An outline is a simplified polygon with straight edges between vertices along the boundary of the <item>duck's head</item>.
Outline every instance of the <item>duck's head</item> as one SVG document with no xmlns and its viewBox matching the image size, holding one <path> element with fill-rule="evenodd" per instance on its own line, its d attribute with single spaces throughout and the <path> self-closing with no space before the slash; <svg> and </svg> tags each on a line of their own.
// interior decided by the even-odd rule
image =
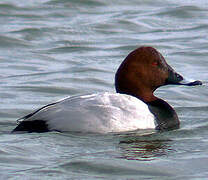
<svg viewBox="0 0 208 180">
<path fill-rule="evenodd" d="M 149 102 L 153 101 L 157 99 L 153 94 L 156 89 L 161 86 L 170 84 L 183 85 L 193 86 L 194 85 L 202 85 L 201 81 L 188 82 L 184 83 L 184 79 L 181 75 L 177 73 L 169 66 L 164 58 L 155 48 L 149 47 L 140 47 L 129 54 L 122 63 L 117 71 L 115 76 L 115 80 L 116 92 L 121 93 L 128 94 L 139 98 L 145 102 Z"/>
</svg>

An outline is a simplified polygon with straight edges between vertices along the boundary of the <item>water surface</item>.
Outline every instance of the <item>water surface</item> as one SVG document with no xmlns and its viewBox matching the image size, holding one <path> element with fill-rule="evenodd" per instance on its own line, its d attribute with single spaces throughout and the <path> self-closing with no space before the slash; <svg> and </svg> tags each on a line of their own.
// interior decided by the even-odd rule
<svg viewBox="0 0 208 180">
<path fill-rule="evenodd" d="M 207 90 L 208 44 L 207 32 L 208 22 L 208 2 L 204 0 L 198 0 L 177 1 L 165 0 L 161 1 L 145 0 L 118 1 L 114 0 L 33 0 L 23 1 L 1 0 L 0 5 L 0 95 L 1 99 L 0 108 L 0 175 L 2 179 L 138 179 L 206 179 L 208 175 L 208 139 L 208 114 Z M 169 86 L 158 89 L 156 94 L 171 104 L 177 112 L 181 122 L 181 129 L 162 133 L 156 133 L 149 135 L 142 131 L 124 134 L 111 134 L 107 135 L 53 132 L 38 134 L 9 134 L 16 125 L 16 119 L 35 109 L 59 99 L 67 96 L 106 91 L 114 92 L 114 74 L 119 65 L 129 52 L 142 45 L 154 46 L 163 54 L 172 67 L 189 79 L 201 79 L 205 85 L 196 87 L 181 87 Z"/>
</svg>

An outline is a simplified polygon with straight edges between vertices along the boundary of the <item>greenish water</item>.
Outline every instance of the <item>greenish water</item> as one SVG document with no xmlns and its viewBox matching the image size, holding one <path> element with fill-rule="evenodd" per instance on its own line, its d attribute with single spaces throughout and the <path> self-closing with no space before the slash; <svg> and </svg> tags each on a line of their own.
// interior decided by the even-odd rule
<svg viewBox="0 0 208 180">
<path fill-rule="evenodd" d="M 0 5 L 0 96 L 1 100 L 0 107 L 0 179 L 161 179 L 207 179 L 208 175 L 208 139 L 208 104 L 207 100 L 208 94 L 207 88 L 208 66 L 208 37 L 208 2 L 204 0 L 173 1 L 169 0 L 158 1 L 148 0 L 117 1 L 85 0 L 33 0 L 23 1 L 1 0 Z M 67 96 L 106 91 L 114 92 L 114 76 L 116 69 L 129 52 L 141 45 L 148 45 L 156 47 L 164 56 L 175 70 L 190 79 L 198 79 L 203 81 L 204 85 L 196 87 L 181 87 L 169 86 L 158 89 L 156 94 L 170 103 L 176 110 L 181 122 L 181 128 L 177 130 L 149 135 L 143 135 L 147 132 L 130 133 L 126 134 L 106 135 L 52 132 L 40 134 L 9 134 L 16 125 L 16 119 L 41 106 Z"/>
</svg>

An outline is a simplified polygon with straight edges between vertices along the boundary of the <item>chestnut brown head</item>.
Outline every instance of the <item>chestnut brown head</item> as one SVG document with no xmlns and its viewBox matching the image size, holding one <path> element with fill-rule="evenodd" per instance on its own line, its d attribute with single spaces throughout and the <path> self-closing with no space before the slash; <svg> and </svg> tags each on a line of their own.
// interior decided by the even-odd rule
<svg viewBox="0 0 208 180">
<path fill-rule="evenodd" d="M 122 93 L 131 95 L 137 97 L 146 102 L 155 100 L 153 93 L 158 87 L 169 84 L 179 84 L 183 79 L 183 77 L 174 71 L 167 63 L 164 58 L 155 48 L 151 47 L 140 47 L 129 54 L 122 63 L 116 73 L 115 78 L 115 84 L 117 93 Z M 187 83 L 182 85 L 188 85 Z"/>
</svg>

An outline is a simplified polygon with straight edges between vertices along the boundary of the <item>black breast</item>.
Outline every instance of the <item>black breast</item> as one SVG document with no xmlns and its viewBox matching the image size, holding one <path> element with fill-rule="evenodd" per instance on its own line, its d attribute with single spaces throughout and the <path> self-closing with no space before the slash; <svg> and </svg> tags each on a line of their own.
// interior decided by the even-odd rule
<svg viewBox="0 0 208 180">
<path fill-rule="evenodd" d="M 155 115 L 157 123 L 157 125 L 156 129 L 159 130 L 170 130 L 179 128 L 180 124 L 178 117 L 175 111 L 168 103 L 161 99 L 157 99 L 157 100 L 147 103 L 148 106 L 151 112 Z"/>
</svg>

